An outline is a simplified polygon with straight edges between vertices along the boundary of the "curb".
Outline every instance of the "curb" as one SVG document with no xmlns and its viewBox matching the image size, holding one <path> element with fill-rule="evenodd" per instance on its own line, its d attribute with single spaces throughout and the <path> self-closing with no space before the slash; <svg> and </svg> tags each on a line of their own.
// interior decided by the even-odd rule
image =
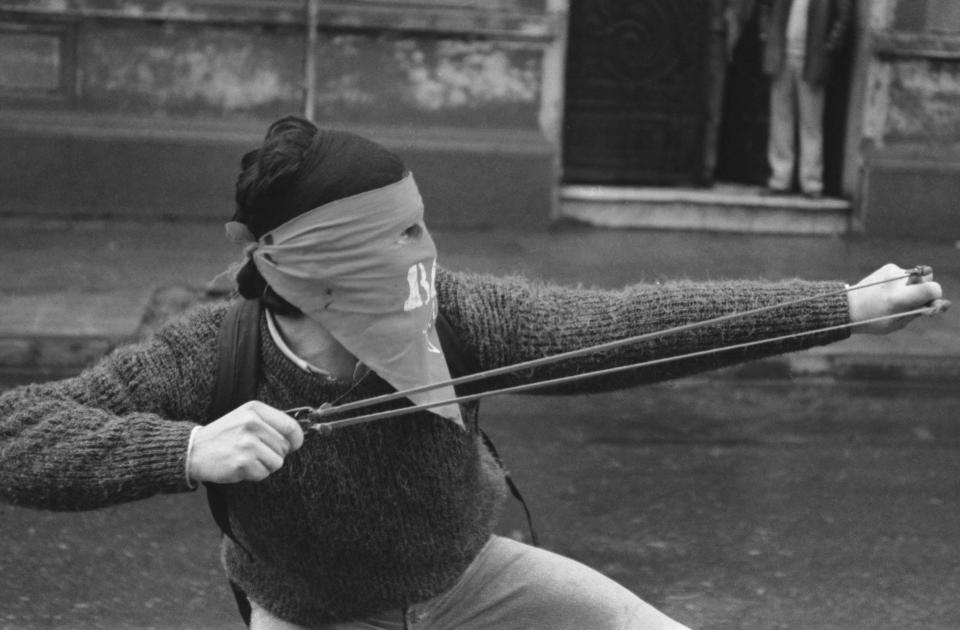
<svg viewBox="0 0 960 630">
<path fill-rule="evenodd" d="M 761 381 L 848 382 L 876 381 L 881 382 L 940 385 L 960 383 L 960 356 L 899 355 L 895 356 L 870 354 L 842 353 L 833 354 L 822 352 L 812 354 L 800 353 L 758 360 L 748 363 L 707 372 L 695 377 L 699 379 L 725 381 Z M 0 380 L 23 382 L 68 377 L 91 365 L 117 347 L 136 340 L 140 336 L 68 335 L 34 335 L 0 335 Z"/>
<path fill-rule="evenodd" d="M 119 346 L 146 338 L 166 322 L 203 301 L 223 297 L 222 293 L 186 284 L 159 287 L 152 294 L 136 318 L 137 324 L 134 328 L 117 328 L 115 333 L 72 334 L 27 332 L 20 334 L 14 332 L 0 333 L 0 383 L 27 383 L 39 380 L 50 380 L 72 376 L 87 368 Z"/>
<path fill-rule="evenodd" d="M 877 381 L 922 384 L 954 384 L 960 380 L 960 356 L 906 355 L 884 355 L 843 352 L 834 354 L 822 351 L 815 354 L 800 352 L 775 358 L 762 359 L 738 366 L 723 368 L 706 376 L 706 378 L 752 381 L 804 380 L 808 381 L 825 380 L 841 382 Z"/>
<path fill-rule="evenodd" d="M 144 338 L 166 322 L 201 302 L 226 297 L 226 292 L 185 284 L 157 288 L 145 305 L 136 330 L 113 334 L 49 334 L 32 332 L 0 334 L 0 381 L 20 383 L 71 376 L 91 365 L 118 346 Z M 833 352 L 821 348 L 816 351 L 801 351 L 702 373 L 694 378 L 705 380 L 771 382 L 795 381 L 814 382 L 877 382 L 945 385 L 960 382 L 960 355 L 942 355 L 839 351 Z"/>
<path fill-rule="evenodd" d="M 64 378 L 75 375 L 101 358 L 118 346 L 128 341 L 129 337 L 112 337 L 97 335 L 86 336 L 42 335 L 17 336 L 13 335 L 2 335 L 0 339 L 0 383 L 22 384 Z"/>
<path fill-rule="evenodd" d="M 100 335 L 31 335 L 27 336 L 5 335 L 0 337 L 0 369 L 9 370 L 23 370 L 70 371 L 84 368 L 108 353 L 127 339 Z"/>
</svg>

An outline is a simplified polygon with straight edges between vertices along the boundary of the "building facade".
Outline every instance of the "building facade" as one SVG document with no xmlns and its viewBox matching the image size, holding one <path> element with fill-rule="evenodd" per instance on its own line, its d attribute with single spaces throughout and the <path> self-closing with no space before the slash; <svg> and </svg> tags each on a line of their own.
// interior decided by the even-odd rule
<svg viewBox="0 0 960 630">
<path fill-rule="evenodd" d="M 240 154 L 258 143 L 269 121 L 288 113 L 306 114 L 322 125 L 356 130 L 400 153 L 419 179 L 431 224 L 446 226 L 545 226 L 565 215 L 599 223 L 675 228 L 738 229 L 779 232 L 904 234 L 934 238 L 960 238 L 960 218 L 951 203 L 960 182 L 960 110 L 953 103 L 960 91 L 960 5 L 953 0 L 859 0 L 843 71 L 837 75 L 828 107 L 827 185 L 832 198 L 820 204 L 771 202 L 758 193 L 765 174 L 766 80 L 759 72 L 752 0 L 11 0 L 0 0 L 0 140 L 3 144 L 0 195 L 5 213 L 222 219 L 232 211 L 232 189 Z M 731 28 L 743 31 L 733 47 Z"/>
<path fill-rule="evenodd" d="M 551 0 L 420 0 L 416 1 L 236 0 L 1 0 L 0 5 L 0 141 L 4 145 L 0 195 L 6 212 L 223 218 L 232 212 L 232 191 L 241 153 L 257 145 L 270 121 L 289 113 L 309 114 L 322 125 L 352 129 L 376 139 L 401 154 L 418 179 L 433 223 L 448 225 L 544 224 L 554 208 L 558 123 L 554 111 L 560 96 L 549 92 L 558 83 L 544 78 L 561 70 L 564 12 Z"/>
<path fill-rule="evenodd" d="M 857 97 L 850 111 L 852 133 L 848 137 L 844 187 L 855 200 L 854 229 L 872 233 L 960 241 L 960 106 L 960 3 L 950 0 L 886 0 L 882 2 L 861 2 L 866 34 L 858 48 L 855 90 Z"/>
</svg>

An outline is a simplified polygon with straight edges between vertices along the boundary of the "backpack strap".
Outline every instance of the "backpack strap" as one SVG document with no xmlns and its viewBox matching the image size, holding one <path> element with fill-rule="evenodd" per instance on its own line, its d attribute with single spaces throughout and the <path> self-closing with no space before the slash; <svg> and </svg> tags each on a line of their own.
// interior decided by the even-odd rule
<svg viewBox="0 0 960 630">
<path fill-rule="evenodd" d="M 260 300 L 241 300 L 231 306 L 225 316 L 218 334 L 218 364 L 213 395 L 207 418 L 210 423 L 242 404 L 254 398 L 259 377 L 259 354 L 260 330 L 259 323 L 262 306 Z M 236 539 L 229 520 L 227 486 L 211 482 L 205 483 L 209 509 L 223 536 L 228 538 L 249 555 L 249 551 Z M 248 598 L 234 582 L 229 581 L 240 614 L 245 624 L 249 626 L 252 610 Z"/>
<path fill-rule="evenodd" d="M 262 305 L 259 299 L 239 301 L 232 305 L 225 316 L 218 334 L 218 352 L 219 360 L 214 393 L 208 415 L 210 421 L 221 417 L 241 404 L 254 398 L 259 376 L 259 354 L 260 332 L 259 325 Z"/>
<path fill-rule="evenodd" d="M 442 313 L 437 313 L 436 326 L 441 345 L 452 377 L 456 378 L 481 371 L 481 366 L 476 356 L 466 350 L 461 341 L 446 318 Z M 479 432 L 486 447 L 496 462 L 503 470 L 507 485 L 512 495 L 520 504 L 525 514 L 532 544 L 539 547 L 539 538 L 534 527 L 531 513 L 518 487 L 503 462 L 489 435 L 477 426 Z M 458 395 L 464 395 L 480 391 L 484 386 L 473 383 L 468 383 L 461 386 L 455 386 Z M 479 407 L 479 401 L 472 401 L 468 405 Z"/>
</svg>

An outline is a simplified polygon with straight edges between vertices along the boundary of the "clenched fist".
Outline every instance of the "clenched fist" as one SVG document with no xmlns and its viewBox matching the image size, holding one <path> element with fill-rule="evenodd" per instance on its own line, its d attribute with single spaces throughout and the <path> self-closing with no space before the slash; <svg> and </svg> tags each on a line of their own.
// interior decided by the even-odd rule
<svg viewBox="0 0 960 630">
<path fill-rule="evenodd" d="M 296 421 L 284 412 L 257 401 L 250 401 L 196 431 L 187 467 L 190 479 L 195 482 L 233 483 L 240 481 L 261 481 L 281 467 L 287 454 L 301 447 L 304 439 L 302 429 Z"/>
<path fill-rule="evenodd" d="M 906 278 L 909 271 L 888 263 L 853 286 L 848 295 L 851 321 L 855 323 L 905 312 L 924 307 L 942 299 L 943 293 L 939 283 L 933 281 L 932 272 L 927 276 Z M 882 334 L 904 327 L 911 318 L 903 318 L 869 323 L 852 328 L 854 332 Z"/>
</svg>

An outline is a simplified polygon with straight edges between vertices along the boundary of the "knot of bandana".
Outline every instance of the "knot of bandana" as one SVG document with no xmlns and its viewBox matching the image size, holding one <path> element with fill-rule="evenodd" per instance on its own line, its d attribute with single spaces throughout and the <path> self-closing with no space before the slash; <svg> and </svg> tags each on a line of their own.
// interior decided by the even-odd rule
<svg viewBox="0 0 960 630">
<path fill-rule="evenodd" d="M 435 284 L 436 247 L 423 222 L 423 203 L 411 173 L 393 184 L 326 204 L 302 214 L 255 239 L 243 223 L 227 223 L 227 234 L 233 241 L 247 244 L 245 252 L 274 291 L 321 325 L 352 354 L 399 391 L 448 381 L 450 376 L 435 327 L 437 308 Z M 409 396 L 416 405 L 454 398 L 453 387 L 445 386 Z M 433 412 L 464 426 L 457 404 L 432 408 Z"/>
</svg>

